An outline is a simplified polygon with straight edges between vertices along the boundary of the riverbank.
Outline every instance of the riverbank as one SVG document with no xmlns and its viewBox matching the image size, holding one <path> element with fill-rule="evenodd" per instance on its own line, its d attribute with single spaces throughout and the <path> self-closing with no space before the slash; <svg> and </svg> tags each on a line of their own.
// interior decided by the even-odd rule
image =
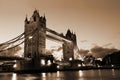
<svg viewBox="0 0 120 80">
<path fill-rule="evenodd" d="M 4 71 L 6 70 L 0 71 L 0 73 L 12 73 L 10 72 L 17 73 L 37 73 L 46 72 L 44 73 L 51 72 L 64 71 L 72 71 L 85 70 L 96 70 L 109 69 L 115 69 L 119 70 L 120 68 L 120 67 L 110 67 L 106 66 L 102 67 L 95 67 L 89 66 L 85 66 L 83 67 L 79 67 L 73 68 L 75 67 L 71 68 L 73 67 L 67 67 L 56 69 L 55 68 L 49 69 L 51 68 L 47 69 L 49 68 L 45 69 L 41 69 L 27 70 L 12 70 Z"/>
<path fill-rule="evenodd" d="M 87 66 L 83 66 L 85 67 L 67 67 L 59 68 L 58 71 L 70 71 L 83 70 L 93 70 L 106 69 L 120 69 L 120 67 L 113 67 L 109 66 L 99 67 Z"/>
</svg>

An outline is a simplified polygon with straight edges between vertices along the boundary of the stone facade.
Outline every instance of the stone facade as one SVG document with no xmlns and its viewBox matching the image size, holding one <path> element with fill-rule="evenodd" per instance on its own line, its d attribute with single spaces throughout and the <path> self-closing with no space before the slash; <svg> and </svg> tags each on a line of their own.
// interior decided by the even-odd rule
<svg viewBox="0 0 120 80">
<path fill-rule="evenodd" d="M 31 18 L 30 19 L 29 21 L 26 16 L 25 23 L 25 36 L 24 51 L 24 57 L 28 58 L 32 58 L 36 60 L 36 62 L 40 60 L 38 59 L 36 59 L 40 57 L 40 55 L 42 55 L 46 53 L 45 51 L 46 45 L 46 20 L 45 16 L 40 16 L 38 11 L 36 10 L 35 10 Z M 63 46 L 63 56 L 64 60 L 68 61 L 71 57 L 72 60 L 74 60 L 74 48 L 76 44 L 77 46 L 76 39 L 76 34 L 72 32 L 68 29 L 68 30 L 65 36 L 64 37 L 69 40 L 72 42 L 70 42 L 64 41 Z"/>
<path fill-rule="evenodd" d="M 35 10 L 31 18 L 30 19 L 29 21 L 26 16 L 25 23 L 25 37 L 24 52 L 24 57 L 28 57 L 32 58 L 36 56 L 39 56 L 41 54 L 45 54 L 45 49 L 46 35 L 46 29 L 45 31 L 46 25 L 46 19 L 44 15 L 44 17 L 39 15 L 39 12 L 36 10 Z"/>
<path fill-rule="evenodd" d="M 74 48 L 73 50 L 74 46 L 73 48 L 73 43 L 67 42 L 65 41 L 63 45 L 63 59 L 66 61 L 73 60 L 74 58 Z"/>
<path fill-rule="evenodd" d="M 67 39 L 71 41 L 71 42 L 64 41 L 63 46 L 63 57 L 65 61 L 74 60 L 74 48 L 77 44 L 76 39 L 76 34 L 71 32 L 69 29 L 68 30 L 65 36 L 66 38 Z"/>
</svg>

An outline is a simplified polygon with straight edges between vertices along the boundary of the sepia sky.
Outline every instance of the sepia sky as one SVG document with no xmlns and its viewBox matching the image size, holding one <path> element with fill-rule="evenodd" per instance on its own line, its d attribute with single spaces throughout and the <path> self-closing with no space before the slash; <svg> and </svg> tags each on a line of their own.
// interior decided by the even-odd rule
<svg viewBox="0 0 120 80">
<path fill-rule="evenodd" d="M 104 47 L 114 47 L 118 49 L 120 49 L 120 0 L 0 0 L 0 43 L 1 43 L 8 40 L 13 38 L 20 34 L 24 31 L 24 22 L 26 15 L 30 18 L 35 8 L 39 10 L 40 15 L 44 15 L 44 13 L 45 13 L 47 20 L 47 27 L 56 31 L 60 33 L 62 32 L 65 34 L 68 28 L 70 29 L 77 34 L 77 39 L 79 48 L 85 49 L 89 49 L 93 47 L 98 45 Z"/>
</svg>

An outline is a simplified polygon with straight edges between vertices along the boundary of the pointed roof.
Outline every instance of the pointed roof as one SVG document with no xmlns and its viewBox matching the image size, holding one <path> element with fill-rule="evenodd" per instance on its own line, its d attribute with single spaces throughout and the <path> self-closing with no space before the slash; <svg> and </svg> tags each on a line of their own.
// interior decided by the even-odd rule
<svg viewBox="0 0 120 80">
<path fill-rule="evenodd" d="M 26 14 L 25 22 L 28 22 L 28 19 Z"/>
<path fill-rule="evenodd" d="M 33 16 L 40 17 L 39 13 L 40 12 L 35 9 L 33 15 Z"/>
<path fill-rule="evenodd" d="M 46 22 L 45 12 L 44 15 L 43 20 L 45 20 Z"/>
<path fill-rule="evenodd" d="M 70 30 L 71 29 L 68 29 L 66 34 L 66 38 L 71 39 L 71 34 L 72 34 Z"/>
</svg>

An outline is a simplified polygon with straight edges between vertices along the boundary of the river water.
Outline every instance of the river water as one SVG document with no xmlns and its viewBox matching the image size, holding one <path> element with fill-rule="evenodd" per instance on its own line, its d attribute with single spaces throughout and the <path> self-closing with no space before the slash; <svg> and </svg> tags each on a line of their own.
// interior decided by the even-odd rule
<svg viewBox="0 0 120 80">
<path fill-rule="evenodd" d="M 24 74 L 8 73 L 0 73 L 0 80 L 120 80 L 120 70 L 108 69 L 110 70 L 86 70 L 80 71 L 82 70 L 76 71 L 59 71 L 52 73 L 44 73 L 28 74 Z"/>
</svg>

